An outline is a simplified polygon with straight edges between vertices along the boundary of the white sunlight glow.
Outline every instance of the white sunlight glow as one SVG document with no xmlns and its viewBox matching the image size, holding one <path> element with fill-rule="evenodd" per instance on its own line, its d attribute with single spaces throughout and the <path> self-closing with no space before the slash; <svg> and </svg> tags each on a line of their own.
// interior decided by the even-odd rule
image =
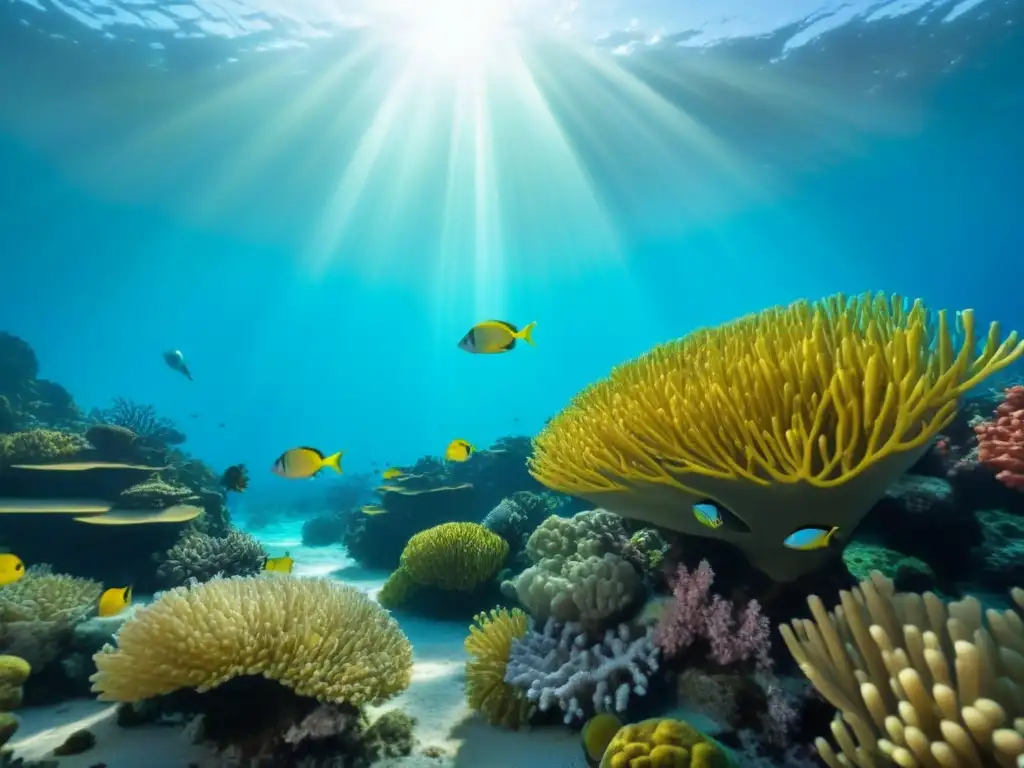
<svg viewBox="0 0 1024 768">
<path fill-rule="evenodd" d="M 430 65 L 455 68 L 464 71 L 481 65 L 491 47 L 503 33 L 508 11 L 507 0 L 435 0 L 428 2 L 421 0 L 404 0 L 399 6 L 409 46 Z"/>
</svg>

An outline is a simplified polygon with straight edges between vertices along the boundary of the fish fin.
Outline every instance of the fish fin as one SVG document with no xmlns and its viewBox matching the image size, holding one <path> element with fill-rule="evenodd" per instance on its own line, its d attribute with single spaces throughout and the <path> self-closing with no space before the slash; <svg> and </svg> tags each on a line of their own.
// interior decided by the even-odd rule
<svg viewBox="0 0 1024 768">
<path fill-rule="evenodd" d="M 338 473 L 342 473 L 343 471 L 341 465 L 341 459 L 344 452 L 340 451 L 332 455 L 323 459 L 323 465 L 332 468 Z"/>
<path fill-rule="evenodd" d="M 839 528 L 838 526 L 832 526 L 830 530 L 825 534 L 824 541 L 824 545 L 826 546 L 830 545 L 835 534 L 838 532 Z"/>
<path fill-rule="evenodd" d="M 514 334 L 519 333 L 517 326 L 507 321 L 495 319 L 484 320 L 480 325 L 493 324 L 502 326 Z"/>
<path fill-rule="evenodd" d="M 531 346 L 536 346 L 532 338 L 532 332 L 536 325 L 536 321 L 528 323 L 521 331 L 514 333 L 515 338 L 521 339 L 527 342 Z"/>
<path fill-rule="evenodd" d="M 193 378 L 187 366 L 183 364 L 182 369 L 182 373 L 189 379 L 187 380 L 193 381 Z"/>
<path fill-rule="evenodd" d="M 321 451 L 316 448 L 308 446 L 301 446 L 296 450 L 302 450 L 309 451 L 315 454 L 324 461 L 325 457 Z"/>
</svg>

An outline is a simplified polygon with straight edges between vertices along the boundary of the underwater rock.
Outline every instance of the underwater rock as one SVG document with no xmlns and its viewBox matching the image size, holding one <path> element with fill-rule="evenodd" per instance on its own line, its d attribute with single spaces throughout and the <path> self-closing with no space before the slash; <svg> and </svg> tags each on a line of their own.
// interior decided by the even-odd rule
<svg viewBox="0 0 1024 768">
<path fill-rule="evenodd" d="M 954 503 L 954 488 L 948 480 L 941 478 L 908 474 L 899 478 L 886 489 L 885 498 L 893 500 L 900 504 L 905 516 L 927 515 L 929 524 L 940 524 L 946 518 L 953 516 L 957 513 Z"/>
<path fill-rule="evenodd" d="M 851 576 L 858 582 L 867 579 L 872 571 L 879 571 L 887 578 L 892 579 L 897 589 L 903 591 L 923 592 L 935 589 L 937 585 L 937 576 L 929 565 L 916 557 L 911 557 L 882 545 L 853 540 L 843 551 L 843 560 Z"/>
<path fill-rule="evenodd" d="M 349 512 L 339 512 L 315 517 L 304 522 L 301 529 L 301 537 L 303 545 L 313 547 L 322 547 L 340 543 L 349 523 Z"/>
<path fill-rule="evenodd" d="M 971 551 L 977 570 L 976 579 L 989 588 L 1007 589 L 1024 584 L 1024 516 L 1001 510 L 983 510 L 975 513 L 975 517 L 981 527 L 983 538 L 982 543 Z"/>
<path fill-rule="evenodd" d="M 28 383 L 35 379 L 39 370 L 39 363 L 34 351 L 30 345 L 21 338 L 9 333 L 0 331 L 0 394 L 17 397 L 26 389 Z"/>
<path fill-rule="evenodd" d="M 72 633 L 71 646 L 74 651 L 91 656 L 97 652 L 105 645 L 111 642 L 112 638 L 125 622 L 134 615 L 138 605 L 134 605 L 116 615 L 107 617 L 93 616 L 77 624 Z"/>
<path fill-rule="evenodd" d="M 83 729 L 72 732 L 65 741 L 54 750 L 54 755 L 59 756 L 68 756 L 81 754 L 92 748 L 96 743 L 96 737 L 92 732 L 86 729 Z"/>
</svg>

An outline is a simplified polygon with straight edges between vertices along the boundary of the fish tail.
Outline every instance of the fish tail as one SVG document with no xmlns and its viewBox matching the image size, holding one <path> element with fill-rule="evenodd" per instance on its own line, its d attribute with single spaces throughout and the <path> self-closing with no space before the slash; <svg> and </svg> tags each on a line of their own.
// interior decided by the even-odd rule
<svg viewBox="0 0 1024 768">
<path fill-rule="evenodd" d="M 514 334 L 516 338 L 526 341 L 530 346 L 536 346 L 532 338 L 532 332 L 537 323 L 534 321 L 528 324 L 519 331 L 518 333 Z"/>
<path fill-rule="evenodd" d="M 341 465 L 341 459 L 344 451 L 340 451 L 323 459 L 323 466 L 330 467 L 339 473 L 343 472 Z"/>
</svg>

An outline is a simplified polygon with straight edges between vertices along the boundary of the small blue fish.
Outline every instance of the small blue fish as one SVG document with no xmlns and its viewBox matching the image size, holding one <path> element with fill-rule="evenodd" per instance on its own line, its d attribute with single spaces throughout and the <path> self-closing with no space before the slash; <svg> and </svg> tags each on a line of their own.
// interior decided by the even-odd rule
<svg viewBox="0 0 1024 768">
<path fill-rule="evenodd" d="M 806 551 L 821 549 L 829 546 L 835 533 L 839 530 L 837 525 L 830 528 L 818 527 L 809 527 L 800 529 L 794 532 L 784 540 L 783 545 L 788 548 Z"/>
<path fill-rule="evenodd" d="M 714 504 L 703 502 L 694 505 L 692 509 L 695 517 L 702 524 L 712 529 L 716 529 L 722 526 L 724 522 L 723 518 L 719 510 Z"/>
</svg>

